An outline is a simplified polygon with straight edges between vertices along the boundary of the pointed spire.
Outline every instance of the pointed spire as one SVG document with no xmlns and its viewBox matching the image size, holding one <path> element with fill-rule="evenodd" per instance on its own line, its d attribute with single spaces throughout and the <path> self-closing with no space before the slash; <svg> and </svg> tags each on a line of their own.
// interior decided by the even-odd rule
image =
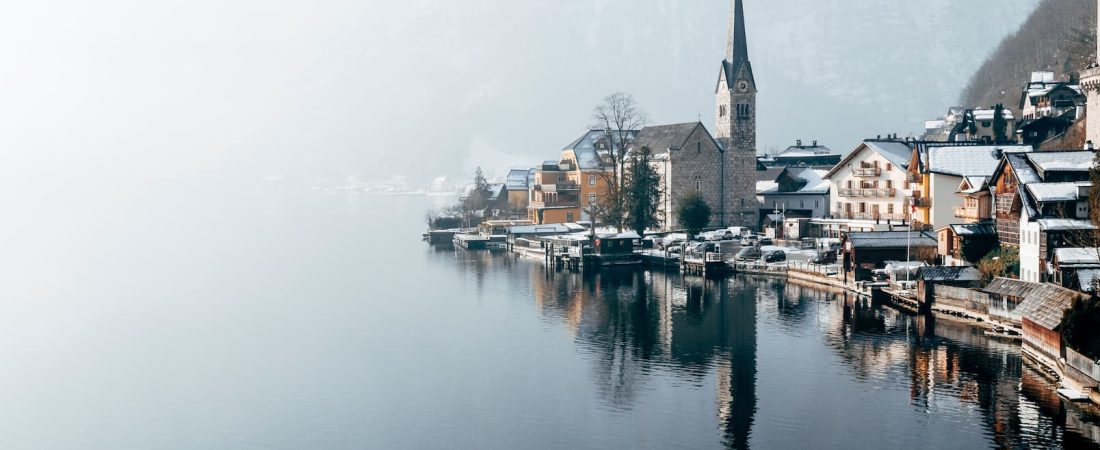
<svg viewBox="0 0 1100 450">
<path fill-rule="evenodd" d="M 737 67 L 743 62 L 748 60 L 747 39 L 747 32 L 746 34 L 742 0 L 732 0 L 729 21 L 729 27 L 727 37 L 727 45 L 726 60 L 732 63 L 733 67 Z"/>
</svg>

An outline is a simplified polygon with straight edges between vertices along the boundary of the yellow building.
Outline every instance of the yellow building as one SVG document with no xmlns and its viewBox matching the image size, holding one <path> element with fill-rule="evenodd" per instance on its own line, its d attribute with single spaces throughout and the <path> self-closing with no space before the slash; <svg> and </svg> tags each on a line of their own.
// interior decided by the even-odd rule
<svg viewBox="0 0 1100 450">
<path fill-rule="evenodd" d="M 612 171 L 607 167 L 606 152 L 610 145 L 603 132 L 598 130 L 588 132 L 563 150 L 558 161 L 547 161 L 540 165 L 535 171 L 530 189 L 528 213 L 529 220 L 537 224 L 564 223 L 592 220 L 588 215 L 589 206 L 598 203 L 608 190 L 608 184 L 613 178 Z"/>
</svg>

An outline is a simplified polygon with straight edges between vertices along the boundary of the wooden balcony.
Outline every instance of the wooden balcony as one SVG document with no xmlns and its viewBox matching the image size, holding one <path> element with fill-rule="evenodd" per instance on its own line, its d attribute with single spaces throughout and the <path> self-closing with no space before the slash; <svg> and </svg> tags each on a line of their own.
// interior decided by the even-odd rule
<svg viewBox="0 0 1100 450">
<path fill-rule="evenodd" d="M 561 208 L 570 207 L 580 208 L 579 202 L 575 199 L 554 199 L 556 200 L 538 201 L 529 201 L 529 209 Z"/>
<path fill-rule="evenodd" d="M 838 194 L 840 197 L 851 198 L 885 198 L 894 197 L 897 193 L 897 189 L 893 188 L 869 188 L 865 189 L 859 188 L 841 188 Z"/>
<path fill-rule="evenodd" d="M 974 221 L 989 219 L 989 214 L 982 214 L 978 207 L 958 206 L 954 208 L 954 216 L 957 218 L 967 220 L 976 220 Z"/>
<path fill-rule="evenodd" d="M 858 177 L 876 177 L 881 175 L 881 168 L 877 167 L 860 167 L 853 169 L 854 175 Z"/>
<path fill-rule="evenodd" d="M 864 220 L 885 221 L 889 220 L 894 221 L 903 221 L 907 219 L 904 214 L 873 213 L 841 212 L 832 216 L 839 219 L 860 220 Z"/>
<path fill-rule="evenodd" d="M 923 183 L 923 176 L 919 173 L 907 172 L 906 181 L 913 183 Z"/>
<path fill-rule="evenodd" d="M 918 195 L 916 195 L 911 198 L 911 204 L 919 208 L 927 208 L 932 206 L 932 202 L 931 198 L 926 197 L 922 197 Z"/>
</svg>

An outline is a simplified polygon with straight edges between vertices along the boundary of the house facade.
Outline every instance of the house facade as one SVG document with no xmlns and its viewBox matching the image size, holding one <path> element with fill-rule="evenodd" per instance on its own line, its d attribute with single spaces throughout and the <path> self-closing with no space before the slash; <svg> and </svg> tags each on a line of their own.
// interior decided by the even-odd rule
<svg viewBox="0 0 1100 450">
<path fill-rule="evenodd" d="M 914 146 L 908 170 L 908 177 L 911 181 L 910 196 L 915 209 L 913 220 L 937 230 L 953 224 L 967 223 L 981 215 L 977 208 L 959 208 L 968 205 L 968 197 L 959 197 L 960 187 L 984 184 L 984 178 L 992 176 L 1005 153 L 1016 153 L 1032 151 L 1031 146 L 945 145 L 938 143 L 919 143 Z M 979 204 L 981 198 L 974 198 Z"/>
<path fill-rule="evenodd" d="M 908 175 L 908 167 L 911 155 L 911 147 L 906 141 L 893 139 L 881 140 L 877 139 L 864 141 L 845 158 L 825 174 L 824 178 L 830 182 L 830 217 L 834 219 L 903 225 L 908 223 L 908 210 L 911 196 Z"/>
<path fill-rule="evenodd" d="M 779 220 L 824 218 L 829 212 L 831 183 L 823 177 L 829 172 L 823 169 L 786 167 L 771 181 L 758 183 L 758 197 L 761 207 L 759 214 L 763 221 L 770 215 L 781 214 Z M 762 227 L 768 223 L 761 223 Z"/>
<path fill-rule="evenodd" d="M 991 180 L 994 202 L 994 212 L 997 231 L 1002 245 L 1013 246 L 1019 248 L 1021 279 L 1032 282 L 1051 281 L 1053 272 L 1051 264 L 1055 248 L 1073 247 L 1074 241 L 1095 232 L 1095 227 L 1089 219 L 1088 198 L 1092 191 L 1088 170 L 1094 163 L 1095 151 L 1059 151 L 1007 154 Z"/>
<path fill-rule="evenodd" d="M 1036 71 L 1031 74 L 1029 82 L 1024 88 L 1020 103 L 1021 118 L 1024 122 L 1046 117 L 1066 117 L 1073 119 L 1077 117 L 1078 109 L 1083 109 L 1086 102 L 1085 96 L 1079 84 L 1067 81 L 1056 81 L 1054 72 L 1048 71 Z"/>
<path fill-rule="evenodd" d="M 600 130 L 590 130 L 563 149 L 557 161 L 547 161 L 536 168 L 531 185 L 528 210 L 528 219 L 534 224 L 567 223 L 582 221 L 591 221 L 589 214 L 592 205 L 598 203 L 608 190 L 609 183 L 613 181 L 614 176 L 607 158 L 607 153 L 614 140 L 608 139 L 606 133 Z M 630 131 L 631 138 L 637 132 Z"/>
</svg>

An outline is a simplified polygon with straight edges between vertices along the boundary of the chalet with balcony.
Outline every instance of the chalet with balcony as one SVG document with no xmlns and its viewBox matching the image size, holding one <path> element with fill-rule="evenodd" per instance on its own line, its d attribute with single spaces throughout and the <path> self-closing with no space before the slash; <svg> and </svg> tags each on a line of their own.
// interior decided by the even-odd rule
<svg viewBox="0 0 1100 450">
<path fill-rule="evenodd" d="M 1089 219 L 1088 198 L 1092 189 L 1088 171 L 1094 163 L 1095 151 L 1085 150 L 1007 154 L 990 181 L 994 204 L 994 217 L 1001 244 L 1019 247 L 1021 280 L 1039 282 L 1052 280 L 1053 269 L 1051 262 L 1056 248 L 1081 246 L 1074 243 L 1094 234 L 1096 228 Z"/>
<path fill-rule="evenodd" d="M 910 188 L 907 172 L 912 150 L 909 141 L 890 138 L 865 140 L 851 152 L 822 177 L 830 183 L 830 213 L 825 219 L 811 221 L 822 236 L 840 237 L 851 231 L 887 231 L 899 227 L 907 228 L 909 202 L 907 192 Z"/>
<path fill-rule="evenodd" d="M 1036 71 L 1031 74 L 1030 80 L 1023 90 L 1019 106 L 1024 121 L 1030 121 L 1046 117 L 1057 117 L 1066 119 L 1071 122 L 1077 118 L 1079 110 L 1083 111 L 1087 99 L 1079 83 L 1072 81 L 1056 81 L 1054 72 L 1046 71 Z"/>
<path fill-rule="evenodd" d="M 956 212 L 969 213 L 976 211 L 957 208 L 967 204 L 964 197 L 959 196 L 960 187 L 969 180 L 967 187 L 973 189 L 972 185 L 981 183 L 980 179 L 992 176 L 1005 153 L 1027 152 L 1033 150 L 1028 146 L 1001 146 L 966 144 L 916 143 L 913 149 L 907 177 L 911 186 L 911 204 L 915 206 L 914 223 L 918 222 L 935 229 L 940 229 L 952 224 L 967 223 L 969 219 L 958 217 Z"/>
</svg>

